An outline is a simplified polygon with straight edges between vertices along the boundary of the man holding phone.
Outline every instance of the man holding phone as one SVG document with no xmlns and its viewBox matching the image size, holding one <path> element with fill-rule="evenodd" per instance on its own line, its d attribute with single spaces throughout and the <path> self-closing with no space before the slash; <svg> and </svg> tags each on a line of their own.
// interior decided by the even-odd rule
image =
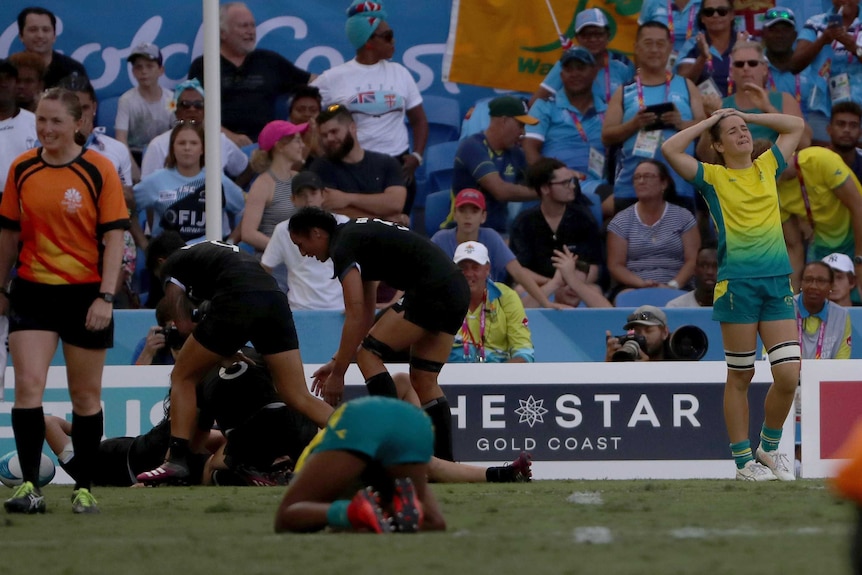
<svg viewBox="0 0 862 575">
<path fill-rule="evenodd" d="M 832 10 L 812 17 L 808 19 L 799 35 L 791 61 L 791 71 L 798 74 L 811 65 L 817 70 L 828 70 L 829 98 L 832 105 L 851 100 L 862 105 L 862 47 L 859 42 L 862 31 L 862 21 L 859 17 L 859 0 L 832 0 Z"/>
</svg>

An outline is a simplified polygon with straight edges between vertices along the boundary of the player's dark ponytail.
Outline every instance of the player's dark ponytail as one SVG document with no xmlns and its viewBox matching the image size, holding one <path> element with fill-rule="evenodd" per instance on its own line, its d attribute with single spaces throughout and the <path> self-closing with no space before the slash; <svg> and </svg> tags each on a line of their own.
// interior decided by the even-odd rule
<svg viewBox="0 0 862 575">
<path fill-rule="evenodd" d="M 337 224 L 334 216 L 329 212 L 318 207 L 309 206 L 300 209 L 295 214 L 290 217 L 288 225 L 289 232 L 301 235 L 307 235 L 314 228 L 318 228 L 326 232 L 331 236 L 334 232 Z"/>
</svg>

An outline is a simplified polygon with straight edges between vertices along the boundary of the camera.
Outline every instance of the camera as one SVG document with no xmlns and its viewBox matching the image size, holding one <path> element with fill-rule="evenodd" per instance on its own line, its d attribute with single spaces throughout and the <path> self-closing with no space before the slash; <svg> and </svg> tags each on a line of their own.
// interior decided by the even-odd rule
<svg viewBox="0 0 862 575">
<path fill-rule="evenodd" d="M 182 348 L 186 338 L 181 335 L 175 325 L 172 325 L 168 327 L 160 327 L 155 333 L 162 333 L 165 337 L 165 343 L 167 347 L 176 351 Z"/>
<path fill-rule="evenodd" d="M 670 357 L 676 360 L 697 361 L 704 357 L 708 349 L 708 338 L 705 332 L 695 325 L 686 325 L 680 327 L 672 333 L 668 340 L 668 349 Z"/>
<path fill-rule="evenodd" d="M 614 352 L 611 357 L 611 361 L 616 362 L 631 361 L 635 361 L 639 359 L 641 349 L 645 354 L 647 350 L 646 337 L 631 332 L 623 335 L 616 336 L 622 347 Z"/>
</svg>

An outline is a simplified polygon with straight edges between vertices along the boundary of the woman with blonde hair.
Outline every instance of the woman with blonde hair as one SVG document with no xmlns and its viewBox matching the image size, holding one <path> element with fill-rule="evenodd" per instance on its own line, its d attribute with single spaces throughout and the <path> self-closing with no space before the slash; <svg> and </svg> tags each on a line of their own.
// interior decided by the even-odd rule
<svg viewBox="0 0 862 575">
<path fill-rule="evenodd" d="M 253 246 L 258 255 L 265 250 L 276 225 L 289 218 L 296 210 L 292 201 L 292 178 L 297 173 L 294 168 L 303 164 L 305 148 L 302 136 L 308 129 L 307 123 L 297 125 L 287 121 L 277 120 L 267 124 L 261 132 L 258 141 L 259 149 L 254 151 L 251 158 L 251 167 L 259 176 L 252 185 L 246 200 L 246 206 L 241 226 L 241 236 L 243 241 Z"/>
</svg>

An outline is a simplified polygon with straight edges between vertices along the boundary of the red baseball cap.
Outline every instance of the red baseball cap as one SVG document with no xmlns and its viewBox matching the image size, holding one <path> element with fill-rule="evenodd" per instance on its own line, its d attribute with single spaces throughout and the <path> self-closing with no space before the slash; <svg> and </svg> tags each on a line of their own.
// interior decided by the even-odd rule
<svg viewBox="0 0 862 575">
<path fill-rule="evenodd" d="M 484 195 L 479 190 L 468 188 L 460 191 L 455 198 L 455 209 L 467 204 L 474 205 L 482 210 L 486 210 L 486 203 Z"/>
</svg>

